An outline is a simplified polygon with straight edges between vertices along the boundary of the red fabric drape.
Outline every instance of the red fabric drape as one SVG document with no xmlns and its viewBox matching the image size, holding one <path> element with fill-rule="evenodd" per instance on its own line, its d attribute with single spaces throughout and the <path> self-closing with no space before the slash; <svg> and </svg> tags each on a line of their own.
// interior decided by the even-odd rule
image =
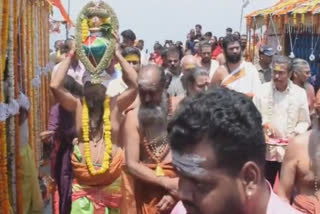
<svg viewBox="0 0 320 214">
<path fill-rule="evenodd" d="M 69 14 L 66 11 L 61 2 L 61 0 L 46 0 L 54 6 L 56 6 L 60 11 L 62 15 L 66 22 L 70 24 L 72 27 L 76 27 L 75 26 L 71 19 L 70 18 Z"/>
</svg>

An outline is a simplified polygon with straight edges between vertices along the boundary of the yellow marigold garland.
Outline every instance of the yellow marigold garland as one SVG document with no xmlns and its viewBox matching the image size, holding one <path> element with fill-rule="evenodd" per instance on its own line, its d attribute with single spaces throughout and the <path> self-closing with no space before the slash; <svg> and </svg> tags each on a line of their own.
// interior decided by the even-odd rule
<svg viewBox="0 0 320 214">
<path fill-rule="evenodd" d="M 86 163 L 88 168 L 91 175 L 99 175 L 103 174 L 109 169 L 110 165 L 110 161 L 112 153 L 112 144 L 111 131 L 110 110 L 110 98 L 107 97 L 104 102 L 104 112 L 103 116 L 104 128 L 104 140 L 105 146 L 103 162 L 101 168 L 97 170 L 95 169 L 91 159 L 90 141 L 89 132 L 90 127 L 89 126 L 89 110 L 85 98 L 83 103 L 82 120 L 83 137 L 84 147 L 84 154 Z"/>
<path fill-rule="evenodd" d="M 82 18 L 81 24 L 81 28 L 82 32 L 81 34 L 82 38 L 82 42 L 85 42 L 89 35 L 90 34 L 88 26 L 88 19 L 84 18 L 83 20 Z"/>
</svg>

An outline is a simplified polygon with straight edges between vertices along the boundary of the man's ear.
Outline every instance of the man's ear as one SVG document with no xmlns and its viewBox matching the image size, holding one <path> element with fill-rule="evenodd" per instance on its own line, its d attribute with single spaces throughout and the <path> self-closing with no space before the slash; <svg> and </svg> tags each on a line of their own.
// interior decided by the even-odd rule
<svg viewBox="0 0 320 214">
<path fill-rule="evenodd" d="M 256 193 L 259 184 L 261 180 L 261 176 L 262 174 L 260 168 L 258 167 L 256 163 L 250 161 L 246 163 L 245 163 L 242 168 L 240 172 L 240 178 L 246 194 L 247 198 L 249 198 Z"/>
</svg>

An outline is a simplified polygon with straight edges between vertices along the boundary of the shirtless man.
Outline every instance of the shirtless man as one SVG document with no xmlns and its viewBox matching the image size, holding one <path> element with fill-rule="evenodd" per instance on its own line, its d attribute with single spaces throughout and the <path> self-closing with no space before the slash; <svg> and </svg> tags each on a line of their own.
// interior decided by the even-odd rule
<svg viewBox="0 0 320 214">
<path fill-rule="evenodd" d="M 241 42 L 236 35 L 232 35 L 225 38 L 223 44 L 223 48 L 226 59 L 226 64 L 219 67 L 213 76 L 212 81 L 213 84 L 219 86 L 223 86 L 228 88 L 245 94 L 251 97 L 256 93 L 259 88 L 261 84 L 258 73 L 255 67 L 250 63 L 244 61 L 242 57 Z"/>
<path fill-rule="evenodd" d="M 116 211 L 120 208 L 121 182 L 120 173 L 123 160 L 123 154 L 121 150 L 118 146 L 119 122 L 119 116 L 134 100 L 136 96 L 136 80 L 137 74 L 134 70 L 121 55 L 119 42 L 117 42 L 115 57 L 119 62 L 122 67 L 123 73 L 122 78 L 129 88 L 121 95 L 110 99 L 110 105 L 111 139 L 112 145 L 109 169 L 101 174 L 97 169 L 102 168 L 105 161 L 104 157 L 108 151 L 105 144 L 107 144 L 104 139 L 105 131 L 105 126 L 103 118 L 106 106 L 104 104 L 106 100 L 107 81 L 101 82 L 104 76 L 110 77 L 106 74 L 114 70 L 114 65 L 116 61 L 112 60 L 110 67 L 99 78 L 94 81 L 90 80 L 90 75 L 84 76 L 84 96 L 85 100 L 81 100 L 73 96 L 64 89 L 63 84 L 66 74 L 70 66 L 75 53 L 75 46 L 74 43 L 68 55 L 60 65 L 56 74 L 51 81 L 50 87 L 58 102 L 68 111 L 74 113 L 78 138 L 74 140 L 75 146 L 74 153 L 72 157 L 72 161 L 74 177 L 74 184 L 81 188 L 72 189 L 72 194 L 77 195 L 73 201 L 71 213 L 79 213 L 83 212 L 83 206 L 95 207 L 90 213 L 110 211 L 111 212 Z M 83 127 L 89 128 L 89 152 L 84 152 L 84 131 Z M 83 110 L 84 102 L 87 104 L 89 117 L 88 124 L 83 124 Z M 112 209 L 109 206 L 111 201 L 99 199 L 106 194 L 115 199 Z M 88 157 L 95 160 L 91 169 L 88 163 Z M 112 194 L 105 192 L 109 188 L 113 188 Z M 88 194 L 81 193 L 86 189 Z M 99 202 L 99 206 L 95 205 Z"/>
<path fill-rule="evenodd" d="M 167 141 L 167 123 L 170 105 L 167 98 L 167 94 L 165 88 L 166 81 L 164 72 L 157 66 L 153 65 L 149 65 L 142 68 L 139 74 L 138 80 L 139 100 L 139 105 L 127 113 L 126 119 L 124 123 L 123 133 L 125 146 L 126 158 L 129 173 L 135 178 L 136 198 L 138 214 L 155 214 L 159 212 L 163 212 L 167 213 L 171 211 L 176 202 L 175 197 L 178 186 L 178 181 L 172 165 L 171 153 Z"/>
<path fill-rule="evenodd" d="M 209 75 L 210 79 L 211 78 L 215 75 L 214 74 L 219 66 L 219 65 L 218 61 L 212 59 L 212 45 L 210 42 L 206 41 L 202 41 L 201 43 L 200 41 L 200 60 L 199 64 L 208 71 Z"/>
<path fill-rule="evenodd" d="M 319 185 L 320 165 L 319 167 L 320 159 L 320 119 L 319 121 L 320 113 L 320 91 L 317 92 L 315 107 L 317 114 L 313 121 L 313 126 L 312 130 L 291 140 L 290 142 L 282 165 L 280 183 L 278 194 L 281 198 L 290 203 L 295 188 L 297 195 L 293 201 L 293 206 L 304 213 L 311 214 L 319 213 L 320 209 L 320 203 L 319 205 L 320 197 Z"/>
<path fill-rule="evenodd" d="M 314 113 L 314 105 L 315 93 L 314 88 L 308 81 L 311 75 L 311 69 L 309 63 L 305 60 L 297 58 L 293 60 L 292 71 L 293 71 L 292 78 L 293 83 L 294 83 L 302 88 L 306 91 L 308 99 L 310 115 Z"/>
</svg>

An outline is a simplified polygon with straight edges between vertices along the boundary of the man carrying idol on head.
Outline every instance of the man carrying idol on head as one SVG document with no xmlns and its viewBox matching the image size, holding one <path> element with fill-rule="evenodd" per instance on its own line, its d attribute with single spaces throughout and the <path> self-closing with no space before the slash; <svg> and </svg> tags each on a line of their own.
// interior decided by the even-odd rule
<svg viewBox="0 0 320 214">
<path fill-rule="evenodd" d="M 74 177 L 72 183 L 72 199 L 71 214 L 91 214 L 110 213 L 108 214 L 120 213 L 122 179 L 120 175 L 124 159 L 123 152 L 119 145 L 119 140 L 120 114 L 136 99 L 136 82 L 137 74 L 134 70 L 121 55 L 117 33 L 118 25 L 118 21 L 114 12 L 108 5 L 101 1 L 96 3 L 90 2 L 84 7 L 79 16 L 77 22 L 77 29 L 76 44 L 74 44 L 67 56 L 60 65 L 56 74 L 51 81 L 50 87 L 57 101 L 67 110 L 73 113 L 78 137 L 73 140 L 74 147 L 72 157 L 71 156 Z M 64 89 L 63 83 L 72 59 L 76 55 L 86 67 L 86 72 L 83 77 L 84 93 L 84 98 L 80 99 L 72 95 Z M 119 78 L 114 76 L 114 65 L 119 61 L 123 72 L 122 77 L 128 88 L 119 96 L 111 97 L 107 95 L 108 85 L 115 78 Z"/>
</svg>

